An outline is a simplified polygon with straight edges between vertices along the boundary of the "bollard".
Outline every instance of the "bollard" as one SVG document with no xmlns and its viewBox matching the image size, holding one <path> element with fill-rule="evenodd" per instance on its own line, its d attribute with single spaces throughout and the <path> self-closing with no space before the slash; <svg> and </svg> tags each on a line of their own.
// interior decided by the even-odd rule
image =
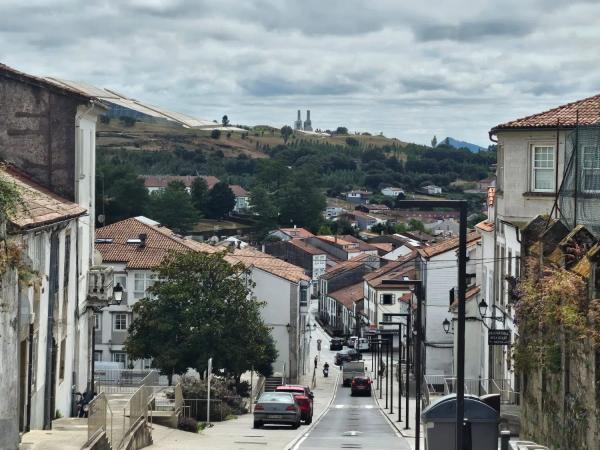
<svg viewBox="0 0 600 450">
<path fill-rule="evenodd" d="M 463 446 L 464 450 L 473 450 L 472 443 L 472 431 L 471 422 L 467 419 L 465 417 L 463 424 L 463 435 L 464 439 L 463 442 Z"/>
<path fill-rule="evenodd" d="M 510 431 L 508 430 L 504 430 L 500 432 L 501 442 L 501 450 L 509 450 L 509 442 L 511 435 Z"/>
</svg>

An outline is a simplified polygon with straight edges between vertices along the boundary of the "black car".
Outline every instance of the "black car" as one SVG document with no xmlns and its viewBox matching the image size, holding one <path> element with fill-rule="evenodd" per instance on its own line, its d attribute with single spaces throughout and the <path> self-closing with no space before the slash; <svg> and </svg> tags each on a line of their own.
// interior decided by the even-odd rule
<svg viewBox="0 0 600 450">
<path fill-rule="evenodd" d="M 362 359 L 362 354 L 354 349 L 347 349 L 340 352 L 336 353 L 335 358 L 335 362 L 334 360 L 335 365 L 342 365 L 346 361 L 356 361 Z"/>
<path fill-rule="evenodd" d="M 339 338 L 332 338 L 330 341 L 330 350 L 342 350 L 343 348 L 343 339 Z"/>
</svg>

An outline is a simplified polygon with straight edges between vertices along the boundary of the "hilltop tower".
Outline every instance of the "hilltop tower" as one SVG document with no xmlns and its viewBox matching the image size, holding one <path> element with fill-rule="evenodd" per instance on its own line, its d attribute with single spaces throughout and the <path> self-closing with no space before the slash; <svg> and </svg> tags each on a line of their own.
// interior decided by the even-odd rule
<svg viewBox="0 0 600 450">
<path fill-rule="evenodd" d="M 304 131 L 313 131 L 313 130 L 310 117 L 310 110 L 307 110 L 307 116 L 305 121 L 304 122 Z"/>
<path fill-rule="evenodd" d="M 297 112 L 297 119 L 294 123 L 294 129 L 296 130 L 300 130 L 302 129 L 302 125 L 301 112 L 299 109 Z"/>
</svg>

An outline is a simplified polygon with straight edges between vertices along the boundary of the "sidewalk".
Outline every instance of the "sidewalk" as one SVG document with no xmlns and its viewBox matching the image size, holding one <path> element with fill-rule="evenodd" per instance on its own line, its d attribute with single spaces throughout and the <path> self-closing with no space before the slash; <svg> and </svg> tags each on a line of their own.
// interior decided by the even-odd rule
<svg viewBox="0 0 600 450">
<path fill-rule="evenodd" d="M 33 430 L 22 435 L 20 450 L 80 450 L 87 440 L 87 419 L 81 418 L 63 418 L 52 421 L 52 430 Z"/>
<path fill-rule="evenodd" d="M 158 425 L 153 425 L 152 435 L 154 444 L 148 448 L 153 449 L 176 450 L 195 450 L 199 448 L 204 448 L 214 450 L 242 450 L 259 448 L 270 450 L 278 450 L 287 449 L 289 444 L 305 434 L 311 426 L 303 425 L 298 429 L 294 430 L 286 426 L 279 427 L 267 426 L 261 429 L 253 429 L 253 414 L 239 415 L 237 419 L 214 423 L 212 427 L 197 434 L 169 428 Z M 313 424 L 315 424 L 322 413 L 326 411 L 334 396 L 337 378 L 339 370 L 333 365 L 332 354 L 327 350 L 329 338 L 319 326 L 313 333 L 310 342 L 310 355 L 307 359 L 306 368 L 307 373 L 301 377 L 301 384 L 310 386 L 314 393 L 314 403 Z M 316 374 L 316 386 L 312 389 L 313 359 L 318 354 L 316 340 L 321 338 L 323 350 L 320 354 L 320 360 Z M 330 362 L 330 374 L 329 378 L 324 378 L 321 371 L 324 361 Z"/>
<path fill-rule="evenodd" d="M 390 403 L 388 398 L 388 408 L 386 408 L 386 379 L 382 377 L 381 394 L 379 388 L 375 389 L 377 382 L 371 374 L 373 380 L 373 395 L 381 410 L 392 426 L 396 428 L 400 434 L 406 438 L 412 449 L 416 449 L 415 440 L 415 422 L 416 402 L 414 397 L 409 397 L 409 429 L 406 429 L 406 424 L 405 420 L 406 414 L 406 397 L 402 395 L 401 414 L 401 422 L 398 422 L 398 382 L 394 379 L 393 394 L 393 414 L 390 414 Z M 421 424 L 420 442 L 421 441 L 420 449 L 424 449 L 424 429 Z M 410 384 L 410 394 L 414 396 L 414 384 Z M 388 387 L 390 397 L 392 397 L 390 387 Z M 402 383 L 404 386 L 404 378 Z"/>
</svg>

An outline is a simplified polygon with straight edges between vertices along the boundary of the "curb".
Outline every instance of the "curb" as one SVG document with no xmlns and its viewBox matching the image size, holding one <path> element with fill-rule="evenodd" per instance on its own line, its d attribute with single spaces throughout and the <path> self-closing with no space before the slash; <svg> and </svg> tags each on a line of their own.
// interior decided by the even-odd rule
<svg viewBox="0 0 600 450">
<path fill-rule="evenodd" d="M 375 403 L 376 402 L 380 410 L 381 411 L 382 411 L 384 416 L 391 426 L 403 437 L 407 439 L 413 438 L 414 440 L 414 436 L 412 436 L 405 434 L 403 428 L 397 426 L 397 422 L 396 422 L 390 418 L 388 414 L 382 405 L 380 404 L 379 399 L 376 394 L 375 396 L 374 394 Z"/>
<path fill-rule="evenodd" d="M 296 450 L 298 445 L 310 432 L 322 419 L 329 410 L 331 406 L 335 399 L 339 385 L 339 380 L 341 376 L 341 373 L 338 373 L 335 383 L 335 388 L 332 395 L 330 400 L 326 406 L 308 428 L 305 428 L 300 435 L 297 436 L 291 441 L 284 446 L 284 450 Z"/>
</svg>

